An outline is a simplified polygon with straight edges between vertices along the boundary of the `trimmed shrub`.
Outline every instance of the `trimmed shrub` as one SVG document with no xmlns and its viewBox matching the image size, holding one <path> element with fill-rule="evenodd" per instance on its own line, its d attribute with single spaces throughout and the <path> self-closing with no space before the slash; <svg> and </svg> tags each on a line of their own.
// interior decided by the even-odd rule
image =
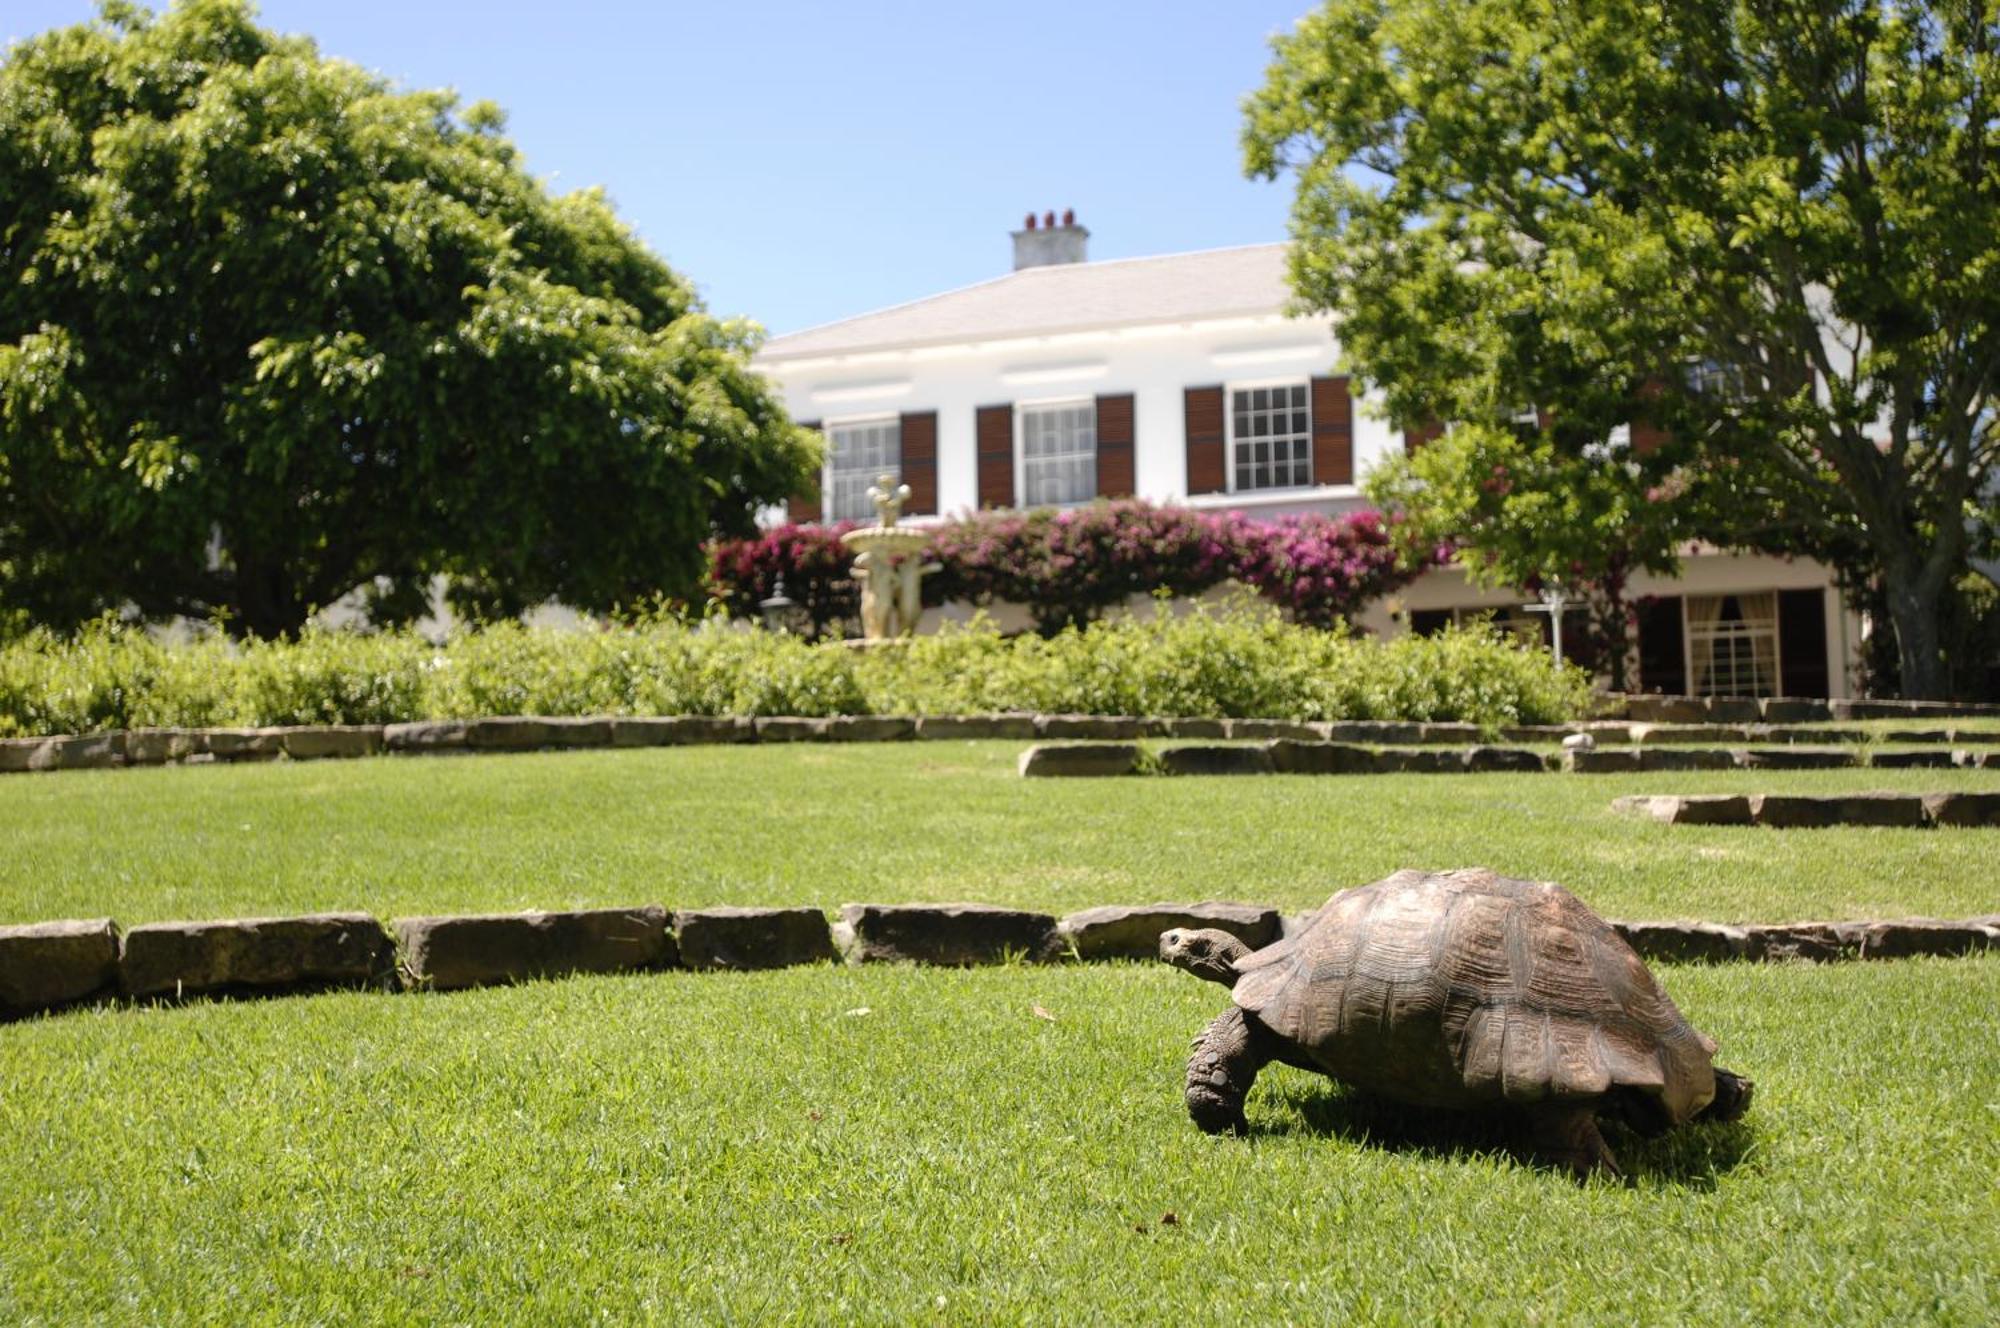
<svg viewBox="0 0 2000 1328">
<path fill-rule="evenodd" d="M 1007 710 L 1314 719 L 1368 718 L 1471 721 L 1485 725 L 1560 721 L 1585 711 L 1587 678 L 1488 630 L 1466 629 L 1383 642 L 1297 625 L 1247 595 L 1220 608 L 1169 609 L 1036 636 L 1005 638 L 984 618 L 904 643 L 864 650 L 710 620 L 696 623 L 669 617 L 603 629 L 563 630 L 501 624 L 470 631 L 439 647 L 411 633 L 311 633 L 296 641 L 234 645 L 212 637 L 170 646 L 127 628 L 102 623 L 67 639 L 36 631 L 0 649 L 0 734 L 79 733 L 142 726 L 384 722 L 492 715 L 702 714 L 793 715 L 976 713 Z"/>
</svg>

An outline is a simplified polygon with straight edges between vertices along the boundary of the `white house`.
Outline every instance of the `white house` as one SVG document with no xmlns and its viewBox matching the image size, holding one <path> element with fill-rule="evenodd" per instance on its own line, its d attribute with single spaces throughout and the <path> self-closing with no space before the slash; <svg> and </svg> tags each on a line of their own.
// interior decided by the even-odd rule
<svg viewBox="0 0 2000 1328">
<path fill-rule="evenodd" d="M 793 417 L 825 432 L 828 458 L 819 495 L 792 503 L 793 520 L 870 518 L 866 488 L 890 470 L 913 490 L 907 513 L 920 517 L 976 508 L 1074 504 L 1116 495 L 1266 516 L 1309 511 L 1337 513 L 1365 505 L 1356 482 L 1377 460 L 1412 444 L 1368 395 L 1356 401 L 1347 377 L 1331 372 L 1339 353 L 1330 319 L 1290 317 L 1282 243 L 1133 259 L 1087 262 L 1085 227 L 1051 213 L 1013 233 L 1014 271 L 971 286 L 771 339 L 755 362 L 777 385 Z M 1725 695 L 1850 695 L 1859 623 L 1844 611 L 1827 570 L 1815 563 L 1705 550 L 1692 553 L 1679 580 L 1636 577 L 1630 593 L 1643 604 L 1636 662 L 1645 689 Z M 1362 622 L 1375 631 L 1429 630 L 1460 613 L 1524 614 L 1522 594 L 1469 587 L 1461 571 L 1428 573 L 1388 604 L 1371 605 Z"/>
</svg>

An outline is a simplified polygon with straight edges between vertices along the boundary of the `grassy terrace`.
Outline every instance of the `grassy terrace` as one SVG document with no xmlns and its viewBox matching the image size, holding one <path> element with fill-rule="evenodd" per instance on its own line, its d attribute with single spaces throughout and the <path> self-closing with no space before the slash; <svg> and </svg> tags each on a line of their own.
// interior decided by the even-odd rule
<svg viewBox="0 0 2000 1328">
<path fill-rule="evenodd" d="M 1358 1099 L 1313 1076 L 1274 1066 L 1250 1098 L 1251 1140 L 1200 1137 L 1179 1101 L 1185 1045 L 1225 1000 L 1218 989 L 1150 964 L 943 970 L 818 967 L 763 974 L 585 978 L 440 996 L 364 994 L 87 1012 L 0 1026 L 0 1322 L 909 1322 L 1989 1322 L 2000 1314 L 1998 955 L 1959 961 L 1659 969 L 1669 991 L 1760 1091 L 1747 1121 L 1646 1143 L 1613 1136 L 1632 1183 L 1577 1186 L 1508 1157 L 1501 1134 Z M 1165 897 L 1238 896 L 1300 908 L 1401 865 L 1474 863 L 1564 881 L 1608 914 L 1753 919 L 1996 911 L 1992 831 L 1671 829 L 1610 814 L 1619 792 L 2000 787 L 2000 771 L 1020 781 L 1011 773 L 1018 743 L 638 751 L 128 770 L 0 779 L 0 921 L 110 913 L 125 922 L 354 906 L 382 913 L 612 904 L 971 898 L 1054 909 Z"/>
<path fill-rule="evenodd" d="M 926 743 L 772 748 L 697 748 L 122 770 L 0 778 L 0 923 L 110 914 L 123 923 L 338 909 L 394 914 L 659 903 L 676 906 L 969 899 L 1063 912 L 1099 903 L 1234 897 L 1298 909 L 1403 866 L 1487 865 L 1512 875 L 1560 880 L 1608 916 L 1767 922 L 1829 917 L 2000 912 L 1992 831 L 1851 829 L 1799 832 L 1660 826 L 1611 813 L 1610 799 L 1627 792 L 2000 789 L 1997 770 L 1660 773 L 1634 776 L 1448 775 L 1020 781 L 1012 771 L 1020 743 Z"/>
</svg>

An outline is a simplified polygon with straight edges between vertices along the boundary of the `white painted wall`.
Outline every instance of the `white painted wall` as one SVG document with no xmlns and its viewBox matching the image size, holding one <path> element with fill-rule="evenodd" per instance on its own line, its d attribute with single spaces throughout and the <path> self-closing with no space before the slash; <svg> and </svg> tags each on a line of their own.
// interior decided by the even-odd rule
<svg viewBox="0 0 2000 1328">
<path fill-rule="evenodd" d="M 931 409 L 938 413 L 938 504 L 945 515 L 975 508 L 977 498 L 975 412 L 981 406 L 1051 402 L 1130 392 L 1135 398 L 1135 485 L 1139 496 L 1157 502 L 1187 501 L 1184 389 L 1294 381 L 1335 373 L 1338 350 L 1329 321 L 1269 315 L 1185 323 L 1130 326 L 1054 336 L 828 357 L 759 359 L 755 365 L 774 382 L 793 418 L 825 423 Z M 1258 514 L 1347 510 L 1363 503 L 1355 485 L 1342 485 L 1196 498 L 1194 506 L 1235 507 Z M 1357 476 L 1384 452 L 1402 449 L 1401 434 L 1390 428 L 1374 400 L 1356 400 L 1353 443 Z"/>
</svg>

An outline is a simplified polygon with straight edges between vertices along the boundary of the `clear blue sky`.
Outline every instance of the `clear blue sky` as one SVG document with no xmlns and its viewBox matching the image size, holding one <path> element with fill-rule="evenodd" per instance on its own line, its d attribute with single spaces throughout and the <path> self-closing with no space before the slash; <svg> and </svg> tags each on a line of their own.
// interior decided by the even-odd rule
<svg viewBox="0 0 2000 1328">
<path fill-rule="evenodd" d="M 928 3 L 818 0 L 263 0 L 265 25 L 316 37 L 321 48 L 414 87 L 445 87 L 502 104 L 530 169 L 559 191 L 600 184 L 648 243 L 697 283 L 715 312 L 753 316 L 774 331 L 789 331 L 1006 273 L 1012 264 L 1008 233 L 1028 210 L 1075 208 L 1100 259 L 1283 239 L 1289 188 L 1243 179 L 1237 142 L 1241 98 L 1260 82 L 1270 39 L 1310 7 L 1310 0 L 932 0 Z M 0 0 L 0 43 L 92 17 L 95 0 Z"/>
</svg>

